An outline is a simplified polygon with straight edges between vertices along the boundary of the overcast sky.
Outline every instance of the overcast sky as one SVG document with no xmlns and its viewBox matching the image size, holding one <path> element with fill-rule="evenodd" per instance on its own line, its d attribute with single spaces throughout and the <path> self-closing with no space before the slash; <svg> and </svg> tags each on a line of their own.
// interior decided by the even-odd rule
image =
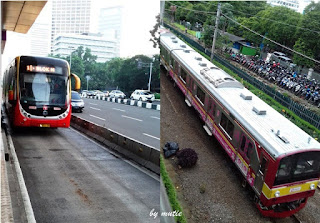
<svg viewBox="0 0 320 223">
<path fill-rule="evenodd" d="M 123 17 L 122 38 L 122 42 L 120 54 L 120 57 L 131 57 L 135 55 L 142 54 L 150 56 L 159 53 L 159 49 L 154 49 L 151 41 L 148 41 L 151 37 L 150 31 L 156 23 L 156 15 L 158 15 L 160 11 L 160 0 L 119 0 L 115 1 L 111 0 L 92 0 L 92 12 L 91 31 L 96 31 L 99 12 L 100 12 L 100 8 L 106 7 L 119 6 L 123 6 Z M 6 67 L 10 60 L 18 55 L 28 55 L 30 50 L 30 43 L 26 35 L 11 32 L 7 32 L 7 40 L 5 49 L 3 53 L 2 63 L 2 67 Z M 48 2 L 38 17 L 36 22 L 46 23 L 50 24 L 51 17 L 50 12 L 50 2 Z"/>
</svg>

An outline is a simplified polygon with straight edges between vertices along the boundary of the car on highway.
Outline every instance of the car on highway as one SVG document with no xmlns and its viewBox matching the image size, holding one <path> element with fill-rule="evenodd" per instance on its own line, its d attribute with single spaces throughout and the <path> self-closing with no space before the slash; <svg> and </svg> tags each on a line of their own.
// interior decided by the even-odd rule
<svg viewBox="0 0 320 223">
<path fill-rule="evenodd" d="M 124 99 L 126 96 L 122 91 L 118 90 L 112 90 L 109 94 L 110 98 L 120 98 Z"/>
<path fill-rule="evenodd" d="M 155 95 L 149 91 L 147 90 L 136 90 L 131 94 L 130 98 L 134 100 L 145 101 L 153 102 L 155 99 Z"/>
<path fill-rule="evenodd" d="M 96 95 L 97 96 L 101 98 L 105 96 L 105 95 L 102 91 L 98 90 L 95 91 Z"/>
<path fill-rule="evenodd" d="M 109 91 L 103 91 L 103 92 L 106 98 L 107 97 L 109 96 Z"/>
<path fill-rule="evenodd" d="M 84 102 L 79 93 L 75 91 L 72 91 L 71 94 L 71 100 L 72 112 L 82 112 L 84 108 Z"/>
<path fill-rule="evenodd" d="M 89 91 L 87 92 L 87 96 L 96 96 L 96 92 L 91 90 L 92 91 Z"/>
<path fill-rule="evenodd" d="M 284 53 L 275 51 L 275 52 L 272 53 L 272 56 L 277 57 L 277 58 L 281 56 L 284 57 L 287 55 Z"/>
</svg>

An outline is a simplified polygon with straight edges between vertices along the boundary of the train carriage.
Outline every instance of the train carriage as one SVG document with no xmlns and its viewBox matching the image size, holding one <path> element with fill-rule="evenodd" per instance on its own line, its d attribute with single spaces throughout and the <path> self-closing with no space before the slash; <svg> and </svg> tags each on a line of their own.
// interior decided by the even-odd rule
<svg viewBox="0 0 320 223">
<path fill-rule="evenodd" d="M 75 77 L 75 88 L 80 89 L 80 79 L 74 74 L 70 74 L 69 64 L 64 60 L 52 58 L 25 56 L 17 56 L 10 64 L 4 73 L 3 84 L 3 102 L 10 121 L 14 127 L 69 127 L 71 116 L 71 77 Z"/>
<path fill-rule="evenodd" d="M 191 107 L 195 107 L 204 123 L 204 128 L 209 135 L 214 135 L 243 175 L 246 181 L 253 189 L 256 195 L 257 207 L 264 216 L 275 217 L 287 217 L 297 212 L 305 206 L 308 198 L 314 195 L 318 183 L 320 170 L 320 143 L 303 131 L 248 90 L 239 82 L 199 54 L 170 32 L 163 32 L 160 37 L 161 63 L 166 69 L 168 73 L 185 96 L 185 102 Z"/>
</svg>

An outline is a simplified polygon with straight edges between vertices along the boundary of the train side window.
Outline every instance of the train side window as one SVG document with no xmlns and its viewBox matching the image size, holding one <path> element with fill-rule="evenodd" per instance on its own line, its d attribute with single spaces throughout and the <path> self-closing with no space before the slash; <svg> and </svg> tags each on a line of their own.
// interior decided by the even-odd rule
<svg viewBox="0 0 320 223">
<path fill-rule="evenodd" d="M 202 104 L 203 106 L 204 104 L 205 98 L 205 94 L 203 90 L 199 87 L 197 87 L 196 96 L 198 99 Z"/>
<path fill-rule="evenodd" d="M 253 144 L 249 141 L 247 148 L 246 155 L 249 160 L 250 160 L 253 152 Z"/>
<path fill-rule="evenodd" d="M 175 61 L 173 57 L 171 56 L 173 55 L 170 55 L 169 64 L 171 67 L 172 68 L 173 68 Z"/>
<path fill-rule="evenodd" d="M 266 169 L 267 161 L 265 157 L 262 158 L 264 159 L 262 159 L 259 171 L 263 176 L 264 174 Z"/>
<path fill-rule="evenodd" d="M 209 105 L 208 110 L 209 116 L 210 114 L 213 118 L 215 115 L 215 105 L 214 100 L 210 98 L 209 101 Z"/>
<path fill-rule="evenodd" d="M 225 131 L 229 136 L 231 139 L 233 136 L 234 128 L 234 124 L 225 116 L 226 115 L 222 113 L 221 122 L 220 120 L 220 125 Z"/>
<path fill-rule="evenodd" d="M 178 62 L 176 61 L 174 61 L 174 65 L 173 68 L 176 74 L 178 74 L 180 71 L 180 66 Z"/>
<path fill-rule="evenodd" d="M 244 151 L 244 150 L 246 143 L 246 136 L 244 135 L 243 134 L 240 146 L 240 149 L 243 153 Z"/>
<path fill-rule="evenodd" d="M 186 82 L 187 74 L 185 70 L 181 68 L 180 77 L 183 81 L 185 84 Z"/>
</svg>

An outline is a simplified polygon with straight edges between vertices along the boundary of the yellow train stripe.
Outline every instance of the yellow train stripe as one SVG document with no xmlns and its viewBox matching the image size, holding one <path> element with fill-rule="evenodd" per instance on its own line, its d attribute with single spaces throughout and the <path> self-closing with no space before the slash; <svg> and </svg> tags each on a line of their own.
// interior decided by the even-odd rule
<svg viewBox="0 0 320 223">
<path fill-rule="evenodd" d="M 314 188 L 316 188 L 318 184 L 319 181 L 317 180 L 313 181 L 312 181 L 301 184 L 290 186 L 287 187 L 287 186 L 271 189 L 268 187 L 266 183 L 264 183 L 262 190 L 263 194 L 265 195 L 267 199 L 276 198 L 275 194 L 278 190 L 280 193 L 279 197 L 293 194 L 307 191 L 312 190 L 311 188 L 311 184 L 314 184 Z"/>
</svg>

